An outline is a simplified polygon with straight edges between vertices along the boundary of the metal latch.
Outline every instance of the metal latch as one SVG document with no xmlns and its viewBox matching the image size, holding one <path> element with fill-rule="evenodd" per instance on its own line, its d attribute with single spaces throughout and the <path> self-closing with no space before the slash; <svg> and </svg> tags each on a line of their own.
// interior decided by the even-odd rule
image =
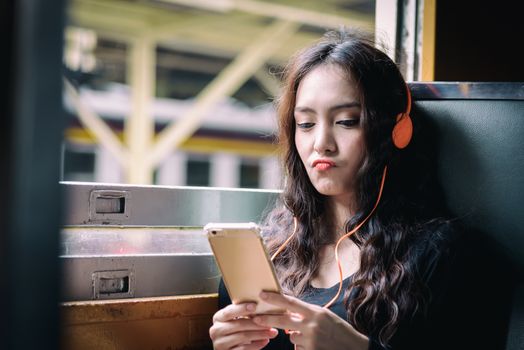
<svg viewBox="0 0 524 350">
<path fill-rule="evenodd" d="M 112 271 L 97 271 L 92 274 L 93 288 L 93 299 L 107 299 L 126 298 L 130 298 L 134 296 L 134 290 L 135 280 L 133 270 L 114 270 Z"/>
<path fill-rule="evenodd" d="M 128 191 L 108 190 L 94 190 L 90 192 L 89 211 L 89 217 L 90 221 L 101 221 L 106 224 L 121 224 L 123 220 L 128 219 L 130 210 L 130 194 Z"/>
<path fill-rule="evenodd" d="M 95 212 L 98 214 L 102 213 L 106 214 L 110 213 L 117 214 L 123 214 L 125 211 L 125 197 L 118 197 L 100 196 L 95 199 Z"/>
</svg>

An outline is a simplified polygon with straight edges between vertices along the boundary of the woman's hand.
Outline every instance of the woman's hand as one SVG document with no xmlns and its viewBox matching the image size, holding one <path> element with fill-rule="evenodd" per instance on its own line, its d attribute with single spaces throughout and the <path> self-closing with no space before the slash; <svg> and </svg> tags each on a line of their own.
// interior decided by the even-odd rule
<svg viewBox="0 0 524 350">
<path fill-rule="evenodd" d="M 250 317 L 254 312 L 256 305 L 252 303 L 244 304 L 232 304 L 216 312 L 213 317 L 213 324 L 209 331 L 213 343 L 214 349 L 218 350 L 227 349 L 243 349 L 250 350 L 260 349 L 267 345 L 270 339 L 275 337 L 278 333 L 276 329 L 269 327 L 255 324 Z"/>
<path fill-rule="evenodd" d="M 296 298 L 275 293 L 262 292 L 260 296 L 262 299 L 269 303 L 288 310 L 288 313 L 281 315 L 260 315 L 253 318 L 253 321 L 260 326 L 273 327 L 289 330 L 291 342 L 295 344 L 297 349 L 303 349 L 307 350 L 314 349 L 342 349 L 363 350 L 368 349 L 369 341 L 367 337 L 357 331 L 348 323 L 329 310 L 316 305 L 306 303 Z"/>
</svg>

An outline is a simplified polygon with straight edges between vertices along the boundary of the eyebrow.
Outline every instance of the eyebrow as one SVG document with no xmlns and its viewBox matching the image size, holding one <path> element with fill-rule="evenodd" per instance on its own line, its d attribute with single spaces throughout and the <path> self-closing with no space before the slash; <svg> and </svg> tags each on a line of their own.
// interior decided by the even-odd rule
<svg viewBox="0 0 524 350">
<path fill-rule="evenodd" d="M 344 103 L 332 106 L 329 109 L 330 112 L 335 111 L 340 109 L 355 108 L 359 107 L 360 109 L 361 105 L 360 103 L 355 101 L 356 102 L 352 102 Z M 303 106 L 299 106 L 294 109 L 295 112 L 312 113 L 316 113 L 316 111 L 312 108 L 306 106 L 302 107 Z"/>
</svg>

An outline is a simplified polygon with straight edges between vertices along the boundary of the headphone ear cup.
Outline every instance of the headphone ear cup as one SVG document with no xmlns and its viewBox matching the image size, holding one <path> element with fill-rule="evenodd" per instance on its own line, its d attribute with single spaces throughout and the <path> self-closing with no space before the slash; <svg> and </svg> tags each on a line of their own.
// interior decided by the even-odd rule
<svg viewBox="0 0 524 350">
<path fill-rule="evenodd" d="M 397 122 L 392 132 L 392 139 L 394 144 L 397 148 L 402 149 L 406 147 L 410 143 L 413 133 L 413 126 L 412 121 L 408 113 L 402 113 L 397 116 Z"/>
</svg>

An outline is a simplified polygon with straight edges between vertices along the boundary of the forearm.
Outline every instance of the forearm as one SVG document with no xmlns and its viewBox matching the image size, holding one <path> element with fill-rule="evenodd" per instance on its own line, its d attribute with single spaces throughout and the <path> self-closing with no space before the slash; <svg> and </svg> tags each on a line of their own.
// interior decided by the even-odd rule
<svg viewBox="0 0 524 350">
<path fill-rule="evenodd" d="M 347 349 L 362 350 L 369 350 L 370 348 L 370 343 L 369 338 L 362 334 L 358 333 L 358 335 L 351 338 L 349 342 L 346 346 L 345 348 Z M 338 348 L 340 347 L 336 347 L 334 348 Z"/>
<path fill-rule="evenodd" d="M 331 344 L 330 348 L 339 349 L 365 350 L 369 350 L 371 343 L 369 338 L 365 335 L 359 332 L 353 327 L 348 323 L 340 319 L 337 323 L 337 327 L 333 327 L 333 332 L 330 338 L 333 339 L 333 344 Z"/>
</svg>

